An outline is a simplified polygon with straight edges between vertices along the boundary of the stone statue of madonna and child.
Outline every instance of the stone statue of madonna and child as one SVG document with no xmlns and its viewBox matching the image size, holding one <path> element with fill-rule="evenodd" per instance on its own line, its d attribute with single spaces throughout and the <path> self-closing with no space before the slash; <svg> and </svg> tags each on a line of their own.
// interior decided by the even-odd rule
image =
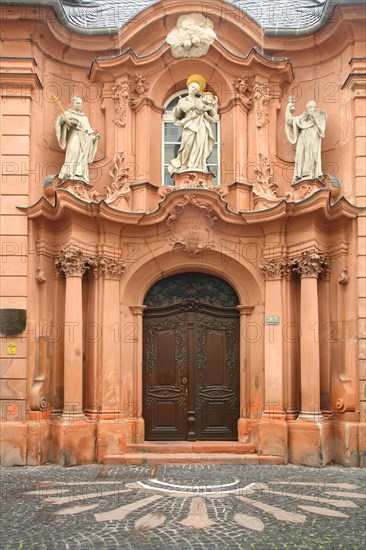
<svg viewBox="0 0 366 550">
<path fill-rule="evenodd" d="M 200 75 L 194 74 L 189 77 L 187 81 L 188 93 L 185 97 L 181 97 L 177 105 L 173 111 L 174 121 L 174 125 L 182 127 L 182 134 L 181 143 L 176 158 L 172 159 L 168 168 L 170 174 L 178 173 L 191 170 L 197 171 L 208 172 L 207 161 L 212 152 L 214 146 L 215 140 L 212 128 L 212 123 L 218 120 L 218 98 L 213 96 L 212 92 L 205 92 L 206 84 L 204 78 Z"/>
</svg>

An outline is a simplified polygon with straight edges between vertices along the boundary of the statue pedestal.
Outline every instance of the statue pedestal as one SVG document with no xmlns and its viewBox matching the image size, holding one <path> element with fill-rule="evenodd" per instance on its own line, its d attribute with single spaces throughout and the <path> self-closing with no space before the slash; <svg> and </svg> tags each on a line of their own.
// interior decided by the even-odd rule
<svg viewBox="0 0 366 550">
<path fill-rule="evenodd" d="M 291 197 L 290 199 L 295 201 L 302 200 L 309 196 L 313 193 L 320 189 L 324 189 L 327 188 L 326 184 L 318 178 L 310 179 L 305 179 L 305 178 L 295 182 L 291 184 L 292 190 L 290 193 Z"/>
<path fill-rule="evenodd" d="M 172 178 L 175 184 L 175 188 L 202 188 L 215 189 L 218 187 L 212 184 L 212 179 L 214 178 L 214 174 L 207 172 L 193 170 L 185 171 L 172 174 Z"/>
</svg>

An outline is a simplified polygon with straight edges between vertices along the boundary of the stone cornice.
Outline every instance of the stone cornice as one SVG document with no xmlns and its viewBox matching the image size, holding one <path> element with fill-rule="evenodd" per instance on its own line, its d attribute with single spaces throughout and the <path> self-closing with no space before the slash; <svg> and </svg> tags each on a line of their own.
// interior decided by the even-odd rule
<svg viewBox="0 0 366 550">
<path fill-rule="evenodd" d="M 263 72 L 264 69 L 270 72 L 275 70 L 276 80 L 280 80 L 284 82 L 292 82 L 294 75 L 292 65 L 289 59 L 285 57 L 272 57 L 263 53 L 258 49 L 254 47 L 245 55 L 241 55 L 230 50 L 217 39 L 210 49 L 210 58 L 217 58 L 216 62 L 230 66 L 233 73 L 247 72 L 250 68 L 253 76 L 258 72 Z M 98 80 L 98 73 L 108 72 L 109 80 L 111 75 L 116 79 L 120 76 L 122 66 L 130 71 L 137 70 L 144 70 L 147 74 L 161 68 L 161 62 L 163 57 L 169 65 L 174 65 L 180 62 L 171 55 L 170 46 L 163 42 L 161 45 L 147 54 L 141 55 L 135 52 L 132 47 L 128 47 L 118 55 L 101 57 L 93 59 L 88 76 L 92 80 Z M 233 95 L 235 95 L 235 91 L 233 87 Z"/>
<path fill-rule="evenodd" d="M 169 215 L 171 211 L 186 193 L 193 193 L 201 203 L 209 204 L 221 220 L 230 223 L 241 225 L 266 224 L 277 220 L 311 214 L 320 213 L 327 220 L 333 220 L 341 217 L 355 219 L 364 209 L 351 204 L 343 197 L 333 204 L 330 203 L 329 190 L 320 190 L 300 202 L 288 202 L 283 199 L 274 207 L 262 210 L 235 212 L 229 209 L 226 201 L 215 191 L 203 189 L 176 189 L 169 193 L 159 204 L 156 210 L 148 213 L 124 211 L 111 207 L 103 199 L 99 202 L 92 201 L 88 202 L 77 197 L 65 189 L 57 189 L 55 195 L 55 203 L 53 204 L 43 197 L 34 204 L 27 207 L 18 207 L 19 210 L 27 212 L 29 218 L 37 218 L 41 217 L 54 221 L 60 219 L 68 212 L 73 212 L 91 218 L 98 217 L 111 222 L 122 223 L 129 225 L 152 225 L 164 221 Z"/>
</svg>

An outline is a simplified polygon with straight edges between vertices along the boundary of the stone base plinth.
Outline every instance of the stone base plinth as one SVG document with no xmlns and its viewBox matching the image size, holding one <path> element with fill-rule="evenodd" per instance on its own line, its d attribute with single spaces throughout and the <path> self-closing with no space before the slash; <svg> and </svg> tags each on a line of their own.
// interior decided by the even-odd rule
<svg viewBox="0 0 366 550">
<path fill-rule="evenodd" d="M 96 459 L 95 445 L 96 439 L 96 422 L 89 419 L 78 419 L 68 422 L 62 418 L 52 422 L 50 426 L 50 435 L 49 439 L 50 455 L 50 461 L 63 466 L 73 466 L 94 463 Z"/>
<path fill-rule="evenodd" d="M 263 418 L 258 424 L 258 454 L 265 456 L 277 456 L 282 458 L 284 464 L 288 464 L 288 429 L 287 422 L 280 420 L 272 420 Z"/>
<path fill-rule="evenodd" d="M 321 180 L 317 178 L 311 179 L 307 179 L 303 178 L 303 179 L 293 182 L 291 186 L 293 190 L 287 194 L 287 200 L 292 200 L 296 201 L 304 199 L 320 189 L 326 189 L 327 187 L 325 183 Z"/>
<path fill-rule="evenodd" d="M 364 461 L 366 457 L 366 424 L 362 424 L 340 421 L 333 421 L 333 451 L 334 455 L 333 459 L 335 463 L 350 467 L 366 466 L 365 465 Z"/>
<path fill-rule="evenodd" d="M 331 422 L 325 420 L 320 422 L 312 422 L 300 419 L 293 422 L 288 422 L 288 438 L 289 444 L 288 459 L 289 463 L 314 467 L 321 467 L 331 463 L 333 460 L 333 447 L 332 426 Z"/>
</svg>

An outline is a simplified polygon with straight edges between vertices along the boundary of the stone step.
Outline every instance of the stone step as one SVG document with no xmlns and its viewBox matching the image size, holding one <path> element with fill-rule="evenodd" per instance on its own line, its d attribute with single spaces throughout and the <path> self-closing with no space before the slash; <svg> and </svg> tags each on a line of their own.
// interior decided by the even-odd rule
<svg viewBox="0 0 366 550">
<path fill-rule="evenodd" d="M 198 441 L 194 442 L 182 441 L 163 441 L 159 442 L 155 441 L 153 442 L 146 442 L 139 444 L 127 444 L 126 449 L 127 453 L 167 453 L 171 454 L 176 453 L 208 453 L 253 454 L 257 451 L 255 443 L 245 443 L 225 441 Z"/>
<path fill-rule="evenodd" d="M 118 464 L 141 465 L 183 464 L 274 464 L 284 464 L 283 457 L 275 456 L 252 454 L 218 453 L 164 453 L 166 454 L 152 452 L 134 453 L 130 452 L 122 455 L 106 455 L 102 463 L 110 465 Z"/>
</svg>

